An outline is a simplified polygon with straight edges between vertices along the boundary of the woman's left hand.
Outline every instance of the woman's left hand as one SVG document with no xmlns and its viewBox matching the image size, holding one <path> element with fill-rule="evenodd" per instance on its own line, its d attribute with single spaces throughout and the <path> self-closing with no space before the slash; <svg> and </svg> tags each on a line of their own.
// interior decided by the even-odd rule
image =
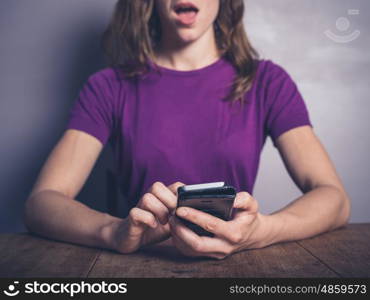
<svg viewBox="0 0 370 300">
<path fill-rule="evenodd" d="M 203 212 L 199 210 L 188 207 L 181 207 L 176 210 L 176 214 L 180 217 L 196 224 L 208 231 L 214 234 L 214 237 L 200 236 L 195 233 L 183 224 L 180 219 L 173 215 L 169 222 L 174 246 L 181 252 L 188 256 L 204 256 L 222 259 L 231 254 L 245 249 L 260 248 L 266 245 L 265 240 L 267 236 L 268 227 L 266 223 L 266 216 L 259 213 L 257 201 L 246 191 L 237 193 L 233 208 L 233 216 L 231 220 L 226 221 Z"/>
</svg>

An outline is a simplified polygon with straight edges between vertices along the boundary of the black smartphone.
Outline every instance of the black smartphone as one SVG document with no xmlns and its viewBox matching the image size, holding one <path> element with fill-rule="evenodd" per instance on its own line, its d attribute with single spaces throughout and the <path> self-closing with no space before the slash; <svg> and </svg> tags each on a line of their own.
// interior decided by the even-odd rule
<svg viewBox="0 0 370 300">
<path fill-rule="evenodd" d="M 189 185 L 185 185 L 178 188 L 178 198 L 177 207 L 185 206 L 200 210 L 207 213 L 224 220 L 229 220 L 231 217 L 232 209 L 236 195 L 236 191 L 234 187 L 229 185 L 224 182 L 212 182 L 208 183 Z M 199 226 L 182 218 L 181 221 L 192 230 L 199 235 L 208 236 L 213 236 L 213 234 L 205 230 Z"/>
</svg>

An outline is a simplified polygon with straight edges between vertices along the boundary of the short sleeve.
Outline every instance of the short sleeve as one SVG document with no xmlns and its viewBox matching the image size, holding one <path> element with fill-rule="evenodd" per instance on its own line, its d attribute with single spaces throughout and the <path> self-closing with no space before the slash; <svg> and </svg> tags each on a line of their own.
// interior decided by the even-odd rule
<svg viewBox="0 0 370 300">
<path fill-rule="evenodd" d="M 281 134 L 296 127 L 307 125 L 312 126 L 306 105 L 295 83 L 287 72 L 283 68 L 272 62 L 268 61 L 269 66 L 266 69 L 268 81 L 267 82 L 265 97 L 265 110 L 266 114 L 265 123 L 265 129 L 272 140 L 274 146 L 276 147 L 276 140 Z"/>
<path fill-rule="evenodd" d="M 95 137 L 104 145 L 106 144 L 112 132 L 114 111 L 112 88 L 109 83 L 109 80 L 102 70 L 89 77 L 81 89 L 70 111 L 69 119 L 67 124 L 66 129 L 74 129 L 83 131 Z"/>
</svg>

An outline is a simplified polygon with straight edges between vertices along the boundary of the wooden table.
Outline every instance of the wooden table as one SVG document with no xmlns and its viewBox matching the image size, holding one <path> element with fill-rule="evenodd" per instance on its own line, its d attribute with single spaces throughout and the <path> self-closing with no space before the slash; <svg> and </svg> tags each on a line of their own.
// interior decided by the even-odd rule
<svg viewBox="0 0 370 300">
<path fill-rule="evenodd" d="M 233 255 L 223 260 L 184 257 L 168 243 L 162 243 L 130 255 L 124 255 L 109 251 L 49 240 L 25 233 L 0 235 L 0 277 L 119 277 L 123 278 L 140 277 L 307 277 L 370 277 L 370 224 L 351 224 L 346 227 L 308 239 L 297 242 L 282 243 L 261 249 L 244 251 Z"/>
</svg>

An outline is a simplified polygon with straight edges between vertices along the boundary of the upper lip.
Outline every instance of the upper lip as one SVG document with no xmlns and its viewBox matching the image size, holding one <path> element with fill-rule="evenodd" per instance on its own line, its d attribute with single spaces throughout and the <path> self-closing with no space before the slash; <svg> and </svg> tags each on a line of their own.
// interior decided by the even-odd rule
<svg viewBox="0 0 370 300">
<path fill-rule="evenodd" d="M 178 9 L 183 8 L 189 8 L 189 7 L 193 8 L 198 12 L 199 10 L 193 3 L 189 2 L 180 2 L 176 4 L 175 5 L 174 7 L 175 13 Z"/>
</svg>

